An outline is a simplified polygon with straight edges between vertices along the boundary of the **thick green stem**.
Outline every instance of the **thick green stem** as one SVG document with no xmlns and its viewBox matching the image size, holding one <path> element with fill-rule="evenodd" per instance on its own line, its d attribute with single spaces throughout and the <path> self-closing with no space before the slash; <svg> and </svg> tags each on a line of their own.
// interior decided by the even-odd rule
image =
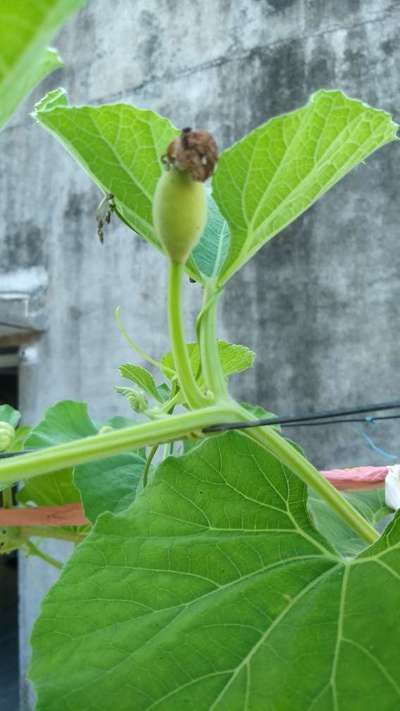
<svg viewBox="0 0 400 711">
<path fill-rule="evenodd" d="M 217 295 L 216 296 L 214 288 L 211 284 L 205 289 L 204 296 L 204 306 L 199 319 L 200 353 L 203 378 L 208 389 L 213 393 L 215 400 L 222 400 L 228 398 L 227 384 L 220 360 L 216 330 Z"/>
<path fill-rule="evenodd" d="M 379 537 L 378 533 L 348 501 L 333 486 L 291 443 L 286 441 L 272 426 L 247 429 L 246 433 L 272 454 L 278 458 L 280 462 L 298 476 L 323 499 L 340 518 L 368 544 L 374 543 Z M 241 419 L 246 420 L 251 419 L 248 412 L 240 408 Z"/>
<path fill-rule="evenodd" d="M 191 412 L 187 412 L 119 430 L 93 436 L 71 442 L 67 444 L 58 445 L 10 459 L 0 461 L 0 482 L 12 483 L 80 464 L 110 457 L 121 452 L 181 439 L 195 431 L 201 430 L 206 427 L 226 421 L 233 421 L 237 414 L 229 403 L 220 406 L 214 405 Z"/>
<path fill-rule="evenodd" d="M 170 262 L 168 296 L 168 314 L 171 345 L 176 370 L 183 395 L 189 407 L 196 408 L 209 404 L 209 400 L 203 395 L 196 382 L 192 369 L 184 335 L 181 302 L 182 278 L 184 271 L 184 265 L 176 263 L 171 260 Z"/>
</svg>

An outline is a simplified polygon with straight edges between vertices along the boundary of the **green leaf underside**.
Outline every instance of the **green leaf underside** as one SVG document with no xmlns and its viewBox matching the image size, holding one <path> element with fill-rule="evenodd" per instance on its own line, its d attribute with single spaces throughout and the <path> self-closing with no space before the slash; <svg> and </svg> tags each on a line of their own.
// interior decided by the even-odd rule
<svg viewBox="0 0 400 711">
<path fill-rule="evenodd" d="M 279 711 L 363 711 L 377 698 L 380 711 L 391 711 L 400 704 L 400 672 L 397 660 L 400 630 L 395 622 L 400 588 L 399 526 L 396 520 L 377 544 L 365 550 L 356 560 L 345 560 L 334 554 L 310 523 L 306 507 L 306 490 L 303 484 L 244 434 L 229 433 L 209 440 L 181 459 L 168 458 L 129 510 L 116 516 L 104 514 L 84 543 L 80 545 L 45 601 L 33 634 L 33 662 L 31 672 L 38 694 L 38 711 L 88 711 L 97 710 L 184 709 L 233 711 L 271 709 Z"/>
<path fill-rule="evenodd" d="M 95 107 L 88 106 L 70 107 L 64 90 L 59 89 L 49 93 L 35 106 L 35 118 L 57 137 L 103 191 L 114 195 L 117 213 L 135 232 L 163 251 L 154 230 L 152 216 L 152 201 L 157 183 L 162 171 L 161 157 L 166 151 L 168 144 L 180 133 L 168 120 L 149 110 L 143 110 L 127 104 L 112 104 Z M 229 229 L 211 195 L 208 200 L 209 215 L 206 228 L 188 264 L 188 271 L 195 278 L 201 281 L 216 277 L 226 257 L 229 243 Z"/>
<path fill-rule="evenodd" d="M 221 155 L 213 181 L 213 195 L 231 230 L 230 249 L 220 276 L 220 283 L 224 282 L 246 262 L 264 244 L 302 213 L 348 172 L 378 148 L 395 139 L 397 127 L 386 112 L 374 109 L 359 101 L 350 99 L 340 91 L 319 91 L 313 95 L 307 105 L 295 111 L 272 119 L 252 132 Z"/>
<path fill-rule="evenodd" d="M 25 483 L 17 495 L 18 501 L 23 504 L 48 505 L 62 505 L 82 501 L 87 518 L 91 521 L 105 511 L 118 512 L 129 506 L 135 498 L 137 486 L 145 465 L 144 450 L 139 452 L 126 453 L 104 460 L 76 467 L 75 471 L 69 469 L 32 478 Z M 86 403 L 71 401 L 61 401 L 47 410 L 43 420 L 32 431 L 26 442 L 26 448 L 42 448 L 68 442 L 97 434 L 102 425 L 97 426 L 89 416 Z M 123 417 L 114 417 L 104 424 L 118 429 L 133 425 L 134 420 Z"/>
<path fill-rule="evenodd" d="M 274 413 L 266 410 L 261 406 L 242 401 L 240 405 L 251 414 L 252 414 L 254 418 L 258 419 L 265 418 L 275 418 L 278 416 Z M 272 425 L 273 428 L 280 432 L 282 427 L 278 424 L 279 425 Z"/>
<path fill-rule="evenodd" d="M 146 460 L 134 453 L 125 453 L 108 459 L 77 466 L 74 471 L 74 481 L 80 492 L 83 500 L 85 515 L 93 523 L 99 515 L 106 511 L 114 513 L 118 513 L 128 508 L 135 500 L 137 488 L 143 474 Z"/>
<path fill-rule="evenodd" d="M 31 479 L 27 481 L 17 495 L 18 502 L 25 505 L 32 504 L 39 506 L 60 506 L 71 503 L 76 503 L 80 501 L 80 497 L 78 489 L 74 486 L 72 478 L 72 473 L 70 469 L 59 471 L 56 475 L 50 474 L 42 475 Z"/>
<path fill-rule="evenodd" d="M 231 344 L 222 340 L 218 340 L 218 347 L 221 364 L 225 375 L 228 376 L 242 371 L 252 367 L 255 356 L 254 352 L 249 349 L 245 346 L 236 344 Z M 197 373 L 200 365 L 200 358 L 199 347 L 197 343 L 187 343 L 191 365 L 194 372 Z M 171 377 L 171 373 L 167 370 L 174 370 L 174 365 L 173 356 L 170 351 L 161 358 L 161 368 L 167 369 L 165 373 L 166 377 Z"/>
<path fill-rule="evenodd" d="M 208 195 L 208 218 L 206 228 L 202 235 L 199 243 L 195 248 L 192 253 L 189 260 L 189 267 L 191 267 L 194 273 L 202 274 L 207 279 L 215 279 L 221 270 L 226 258 L 228 252 L 230 236 L 228 225 L 212 197 Z"/>
<path fill-rule="evenodd" d="M 55 50 L 46 47 L 59 27 L 72 12 L 84 4 L 84 0 L 32 0 L 28 3 L 23 0 L 3 0 L 0 4 L 0 127 L 4 125 L 21 101 L 44 77 L 62 65 L 62 61 Z"/>
<path fill-rule="evenodd" d="M 353 556 L 358 554 L 365 546 L 352 530 L 347 527 L 335 514 L 329 506 L 319 497 L 315 493 L 310 491 L 308 499 L 309 508 L 317 528 L 339 553 L 345 556 Z M 374 527 L 385 517 L 394 513 L 385 505 L 385 499 L 384 486 L 370 491 L 348 492 L 342 492 L 351 505 L 359 511 Z"/>
<path fill-rule="evenodd" d="M 47 410 L 43 419 L 31 432 L 26 442 L 26 448 L 41 448 L 65 443 L 85 437 L 96 435 L 98 430 L 88 414 L 86 403 L 68 400 L 64 400 L 54 405 Z"/>
<path fill-rule="evenodd" d="M 117 211 L 133 230 L 161 249 L 160 244 L 153 227 L 152 216 L 152 201 L 157 183 L 162 171 L 161 158 L 170 142 L 179 132 L 168 120 L 149 110 L 144 110 L 125 104 L 110 104 L 97 107 L 88 106 L 74 107 L 68 105 L 65 90 L 59 89 L 48 94 L 35 108 L 35 118 L 59 139 L 64 146 L 82 166 L 98 186 L 106 193 L 114 195 Z"/>
<path fill-rule="evenodd" d="M 158 401 L 163 403 L 163 400 L 157 386 L 151 373 L 141 366 L 130 364 L 124 364 L 120 366 L 119 370 L 122 377 L 127 379 L 134 383 Z"/>
</svg>

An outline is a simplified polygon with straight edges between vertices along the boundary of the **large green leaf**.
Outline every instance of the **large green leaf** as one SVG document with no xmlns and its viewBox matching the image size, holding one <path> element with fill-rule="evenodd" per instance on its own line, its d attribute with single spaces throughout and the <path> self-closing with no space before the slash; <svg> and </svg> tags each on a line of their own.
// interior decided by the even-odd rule
<svg viewBox="0 0 400 711">
<path fill-rule="evenodd" d="M 56 31 L 72 12 L 84 4 L 84 0 L 5 0 L 0 2 L 0 127 L 4 125 L 24 97 L 48 74 L 63 64 L 56 51 L 47 47 Z"/>
<path fill-rule="evenodd" d="M 58 403 L 48 409 L 45 414 L 43 419 L 36 427 L 32 429 L 25 443 L 26 449 L 39 449 L 68 442 L 85 437 L 97 434 L 97 428 L 88 414 L 86 403 L 66 400 Z M 73 483 L 72 469 L 68 469 L 52 474 L 47 474 L 32 478 L 24 483 L 17 496 L 19 502 L 25 504 L 32 503 L 36 505 L 61 505 L 80 501 L 79 491 Z M 23 469 L 20 476 L 23 478 Z"/>
<path fill-rule="evenodd" d="M 392 711 L 400 704 L 400 670 L 397 662 L 400 628 L 395 624 L 400 590 L 399 526 L 397 520 L 377 543 L 354 560 L 341 559 L 317 533 L 307 515 L 305 486 L 244 434 L 231 433 L 211 439 L 180 459 L 168 458 L 130 509 L 118 515 L 103 514 L 85 542 L 77 550 L 44 603 L 33 633 L 33 662 L 31 672 L 38 694 L 38 711 L 68 711 L 152 709 L 172 710 L 194 708 L 198 710 L 363 711 L 374 703 L 382 711 Z"/>
<path fill-rule="evenodd" d="M 119 369 L 121 376 L 129 380 L 139 387 L 142 390 L 158 401 L 163 403 L 163 399 L 151 373 L 141 366 L 134 364 L 122 364 Z"/>
<path fill-rule="evenodd" d="M 255 356 L 254 352 L 245 346 L 237 344 L 232 344 L 222 340 L 218 340 L 218 347 L 220 359 L 224 374 L 227 376 L 237 373 L 252 367 Z M 200 353 L 198 343 L 188 343 L 187 345 L 191 364 L 194 372 L 197 373 L 200 366 Z M 174 362 L 172 352 L 169 352 L 161 358 L 161 368 L 164 369 L 166 377 L 171 378 L 172 376 L 171 371 L 174 371 Z"/>
<path fill-rule="evenodd" d="M 64 90 L 60 89 L 49 93 L 35 107 L 35 118 L 61 141 L 65 148 L 73 155 L 104 193 L 113 195 L 117 212 L 133 230 L 161 249 L 159 241 L 155 233 L 152 220 L 152 202 L 156 186 L 162 170 L 161 158 L 170 142 L 179 132 L 168 120 L 149 110 L 143 110 L 127 104 L 110 104 L 97 107 L 87 106 L 74 107 L 69 105 Z"/>
<path fill-rule="evenodd" d="M 229 253 L 220 276 L 220 283 L 224 282 L 264 244 L 302 213 L 348 172 L 379 147 L 395 139 L 398 127 L 386 112 L 374 109 L 359 101 L 350 99 L 340 91 L 319 91 L 313 95 L 307 105 L 295 111 L 272 119 L 249 134 L 221 155 L 213 182 L 213 195 L 230 228 L 231 236 Z"/>
<path fill-rule="evenodd" d="M 80 499 L 79 491 L 74 485 L 72 478 L 72 472 L 69 468 L 53 474 L 47 474 L 32 478 L 25 483 L 17 495 L 18 502 L 25 505 L 32 504 L 39 506 L 60 506 L 71 503 L 78 503 Z"/>
<path fill-rule="evenodd" d="M 152 218 L 152 202 L 156 186 L 162 170 L 161 158 L 170 142 L 179 132 L 168 120 L 151 111 L 137 108 L 127 104 L 113 104 L 96 107 L 87 106 L 69 107 L 65 90 L 59 89 L 51 92 L 36 105 L 34 114 L 37 120 L 57 137 L 104 192 L 113 195 L 117 214 L 127 225 L 162 251 L 162 247 L 155 233 Z M 209 216 L 205 230 L 187 265 L 189 273 L 197 280 L 204 281 L 217 276 L 226 257 L 229 241 L 229 230 L 226 223 L 213 199 L 209 196 L 208 203 Z"/>
</svg>

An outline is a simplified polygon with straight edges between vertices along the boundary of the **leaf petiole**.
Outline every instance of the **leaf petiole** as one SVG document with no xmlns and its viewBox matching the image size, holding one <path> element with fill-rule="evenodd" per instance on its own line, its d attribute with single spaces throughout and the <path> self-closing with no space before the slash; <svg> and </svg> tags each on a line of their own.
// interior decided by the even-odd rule
<svg viewBox="0 0 400 711">
<path fill-rule="evenodd" d="M 60 570 L 62 569 L 63 565 L 62 563 L 49 554 L 45 552 L 35 545 L 32 541 L 28 540 L 24 546 L 28 555 L 32 555 L 33 556 L 38 557 L 43 560 L 47 563 Z"/>
<path fill-rule="evenodd" d="M 207 387 L 213 394 L 216 401 L 227 400 L 229 397 L 227 384 L 221 363 L 216 332 L 216 316 L 218 297 L 222 290 L 217 291 L 214 282 L 210 282 L 206 287 L 204 293 L 204 306 L 198 317 L 196 329 L 198 333 L 198 337 L 200 349 L 201 367 L 204 380 Z"/>
<path fill-rule="evenodd" d="M 117 327 L 123 337 L 128 344 L 132 349 L 135 352 L 144 360 L 150 363 L 157 368 L 160 369 L 162 368 L 161 363 L 154 358 L 143 349 L 129 336 L 122 322 L 120 306 L 115 309 L 115 319 Z M 173 376 L 175 371 L 166 367 L 163 367 L 164 372 Z"/>
<path fill-rule="evenodd" d="M 371 544 L 377 541 L 380 536 L 373 527 L 342 495 L 291 443 L 286 440 L 272 427 L 255 427 L 248 430 L 248 436 L 256 441 L 281 462 L 285 466 L 298 476 L 319 495 L 340 518 L 366 543 Z M 244 421 L 252 418 L 248 412 L 239 406 L 238 413 Z"/>
</svg>

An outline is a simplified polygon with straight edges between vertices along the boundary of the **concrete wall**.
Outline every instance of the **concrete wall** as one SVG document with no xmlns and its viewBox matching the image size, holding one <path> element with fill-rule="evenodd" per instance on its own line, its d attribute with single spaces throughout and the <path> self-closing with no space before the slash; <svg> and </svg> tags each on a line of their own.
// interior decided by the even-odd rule
<svg viewBox="0 0 400 711">
<path fill-rule="evenodd" d="M 74 103 L 126 100 L 167 114 L 176 124 L 206 127 L 215 133 L 222 148 L 272 116 L 302 105 L 314 89 L 336 87 L 399 116 L 397 103 L 400 92 L 400 3 L 388 0 L 206 0 L 199 2 L 164 0 L 89 0 L 88 6 L 60 33 L 57 44 L 67 64 L 34 94 L 37 99 L 48 89 L 63 84 Z M 398 146 L 387 146 L 266 247 L 227 287 L 223 304 L 221 335 L 248 345 L 257 352 L 256 368 L 235 381 L 236 394 L 281 413 L 390 399 L 399 396 L 397 306 L 400 296 L 400 251 L 398 239 Z M 167 274 L 164 259 L 115 220 L 102 248 L 95 237 L 94 213 L 100 193 L 56 141 L 28 118 L 30 98 L 1 137 L 0 192 L 3 196 L 0 218 L 0 292 L 21 291 L 30 293 L 36 320 L 45 331 L 26 349 L 21 365 L 21 405 L 27 421 L 35 421 L 46 406 L 63 397 L 88 399 L 92 415 L 99 418 L 128 410 L 113 392 L 118 364 L 131 356 L 114 327 L 113 310 L 119 303 L 128 329 L 157 357 L 167 348 L 164 288 Z M 352 428 L 296 430 L 297 438 L 318 466 L 349 465 L 382 461 Z M 26 641 L 43 590 L 49 582 L 39 561 L 21 564 L 23 667 L 26 659 Z M 378 441 L 391 450 L 400 451 L 396 425 L 377 428 Z M 187 285 L 187 317 L 192 321 L 200 299 L 198 287 Z"/>
</svg>

